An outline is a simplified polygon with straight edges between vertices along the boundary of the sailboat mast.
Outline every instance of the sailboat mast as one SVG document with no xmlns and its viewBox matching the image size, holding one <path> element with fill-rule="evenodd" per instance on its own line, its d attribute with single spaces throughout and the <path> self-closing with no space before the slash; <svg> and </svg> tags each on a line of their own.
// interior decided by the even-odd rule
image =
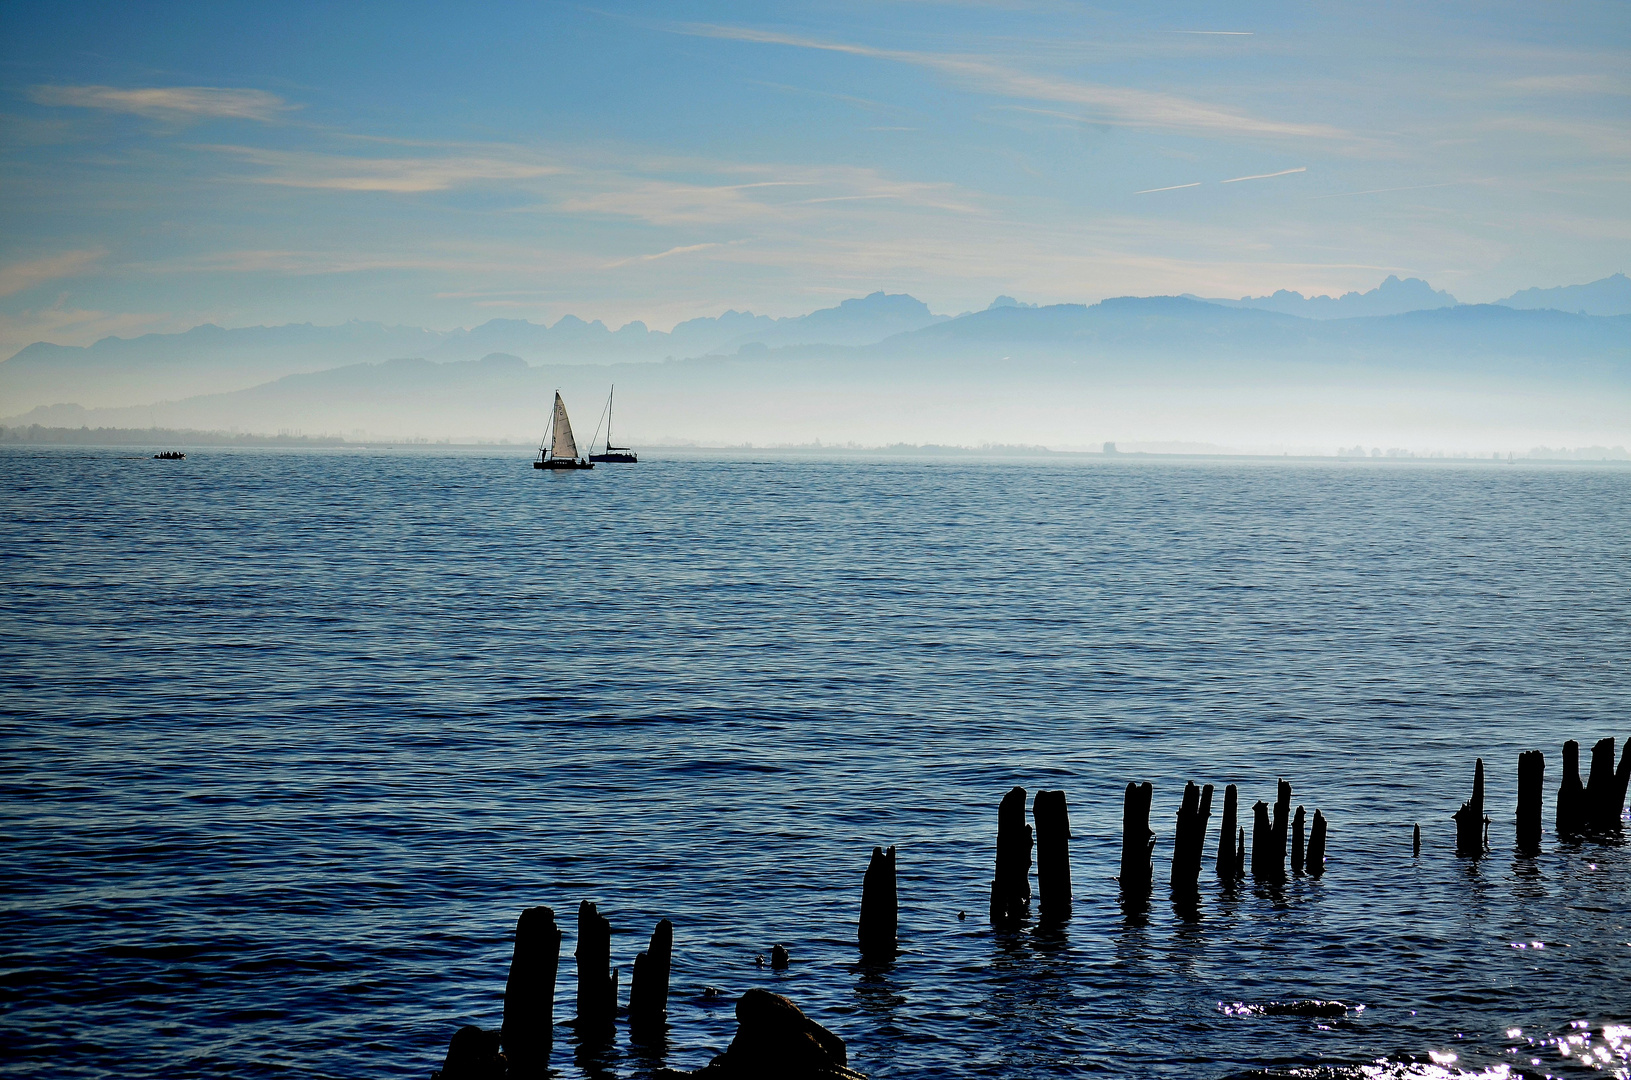
<svg viewBox="0 0 1631 1080">
<path fill-rule="evenodd" d="M 611 453 L 612 439 L 612 408 L 613 398 L 615 394 L 615 384 L 613 384 L 609 393 L 607 411 L 607 453 Z"/>
</svg>

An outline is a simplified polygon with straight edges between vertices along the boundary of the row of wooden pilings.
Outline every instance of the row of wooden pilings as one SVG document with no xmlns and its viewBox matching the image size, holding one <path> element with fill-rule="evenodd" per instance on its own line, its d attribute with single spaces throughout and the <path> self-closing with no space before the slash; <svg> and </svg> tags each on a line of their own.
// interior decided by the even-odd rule
<svg viewBox="0 0 1631 1080">
<path fill-rule="evenodd" d="M 990 922 L 999 931 L 1015 929 L 1029 913 L 1033 848 L 1041 920 L 1052 923 L 1068 918 L 1072 907 L 1068 808 L 1064 791 L 1038 790 L 1026 822 L 1026 789 L 1014 786 L 999 803 L 995 865 L 990 894 Z M 547 1065 L 554 1030 L 553 1003 L 562 933 L 549 907 L 525 909 L 518 921 L 504 1004 L 503 1049 L 513 1066 L 524 1069 Z M 1292 784 L 1280 778 L 1273 806 L 1261 800 L 1252 805 L 1251 877 L 1266 883 L 1283 882 L 1290 876 L 1320 877 L 1326 866 L 1327 820 L 1317 808 L 1310 821 L 1303 806 L 1292 809 Z M 1614 769 L 1614 739 L 1603 739 L 1593 747 L 1589 780 L 1581 783 L 1578 742 L 1563 745 L 1564 776 L 1556 799 L 1556 833 L 1560 839 L 1618 835 L 1631 771 L 1631 741 Z M 605 1038 L 613 1032 L 618 1011 L 618 975 L 611 963 L 611 926 L 594 904 L 585 900 L 578 911 L 576 1028 L 581 1039 Z M 857 941 L 863 963 L 888 963 L 897 955 L 899 905 L 895 848 L 874 847 L 863 881 Z M 659 1038 L 665 1029 L 674 929 L 666 918 L 657 924 L 648 947 L 634 962 L 628 1001 L 628 1023 L 633 1038 Z M 1124 901 L 1147 899 L 1153 887 L 1155 835 L 1149 826 L 1154 787 L 1148 783 L 1126 785 L 1119 883 Z M 1175 898 L 1197 896 L 1215 787 L 1187 783 L 1177 815 L 1169 881 Z M 1521 851 L 1539 850 L 1545 755 L 1526 750 L 1518 760 L 1517 841 Z M 1246 877 L 1248 870 L 1246 828 L 1240 821 L 1237 785 L 1226 786 L 1214 865 L 1217 878 L 1228 884 Z M 1489 851 L 1483 760 L 1476 760 L 1473 797 L 1455 815 L 1458 853 L 1477 856 Z M 771 967 L 786 967 L 787 953 L 778 945 L 772 952 Z"/>
<path fill-rule="evenodd" d="M 1564 840 L 1618 835 L 1622 830 L 1622 816 L 1631 779 L 1631 739 L 1626 742 L 1616 770 L 1614 755 L 1615 739 L 1606 737 L 1593 745 L 1589 778 L 1581 782 L 1578 741 L 1570 740 L 1563 746 L 1563 778 L 1556 796 L 1554 827 L 1557 837 Z M 1519 754 L 1516 841 L 1521 852 L 1538 852 L 1542 837 L 1545 758 L 1541 751 L 1526 751 Z M 1478 857 L 1490 849 L 1488 833 L 1490 820 L 1484 813 L 1485 789 L 1485 765 L 1480 757 L 1476 763 L 1472 798 L 1452 816 L 1456 824 L 1458 853 Z M 1419 826 L 1416 844 L 1419 853 Z"/>
</svg>

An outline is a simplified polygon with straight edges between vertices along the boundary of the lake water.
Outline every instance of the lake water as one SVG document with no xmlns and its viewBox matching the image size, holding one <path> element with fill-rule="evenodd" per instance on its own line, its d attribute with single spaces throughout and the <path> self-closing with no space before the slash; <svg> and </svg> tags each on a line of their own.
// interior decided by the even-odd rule
<svg viewBox="0 0 1631 1080">
<path fill-rule="evenodd" d="M 1549 829 L 1564 740 L 1631 735 L 1631 469 L 1583 466 L 675 455 L 575 475 L 535 473 L 524 456 L 495 452 L 190 450 L 186 462 L 150 461 L 134 450 L 7 450 L 0 508 L 0 764 L 5 862 L 0 1074 L 57 1077 L 428 1077 L 459 1024 L 497 1027 L 516 914 L 550 904 L 565 927 L 556 1020 L 571 1018 L 575 908 L 590 898 L 611 918 L 622 977 L 659 917 L 677 928 L 668 1064 L 698 1068 L 734 1034 L 731 998 L 753 985 L 784 993 L 847 1041 L 852 1065 L 876 1077 L 1243 1076 L 1629 1075 L 1631 1056 L 1631 859 L 1623 846 L 1557 843 Z M 1013 784 L 1066 790 L 1073 829 L 1074 917 L 1064 929 L 994 937 L 985 919 L 999 797 Z M 1280 775 L 1332 822 L 1324 879 L 1220 889 L 1211 871 L 1224 784 L 1271 802 Z M 887 971 L 858 968 L 853 936 L 862 876 L 873 844 L 899 845 L 902 957 Z M 1162 887 L 1184 781 L 1218 784 L 1198 915 L 1177 911 Z M 1117 902 L 1122 786 L 1153 782 L 1157 892 L 1146 909 Z M 1530 747 L 1547 753 L 1546 839 L 1538 858 L 1513 854 L 1516 755 Z M 1493 850 L 1482 862 L 1455 857 L 1450 814 L 1468 797 L 1476 757 L 1487 761 Z M 636 1076 L 652 1067 L 621 1032 L 612 1054 L 587 1055 L 561 1025 L 553 1065 L 562 1077 Z M 1340 998 L 1345 1019 L 1241 1015 L 1235 1004 Z M 785 973 L 754 966 L 775 942 L 793 955 Z"/>
</svg>

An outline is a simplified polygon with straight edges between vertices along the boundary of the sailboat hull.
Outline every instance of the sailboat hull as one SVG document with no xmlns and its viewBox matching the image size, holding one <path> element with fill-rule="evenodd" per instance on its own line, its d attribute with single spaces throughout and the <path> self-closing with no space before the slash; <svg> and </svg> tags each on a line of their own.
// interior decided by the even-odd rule
<svg viewBox="0 0 1631 1080">
<path fill-rule="evenodd" d="M 594 467 L 592 462 L 564 458 L 562 459 L 546 459 L 533 462 L 533 467 L 537 469 L 558 470 L 590 469 Z"/>
<path fill-rule="evenodd" d="M 631 452 L 609 452 L 601 454 L 591 454 L 589 459 L 593 462 L 624 463 L 638 463 L 638 456 Z"/>
</svg>

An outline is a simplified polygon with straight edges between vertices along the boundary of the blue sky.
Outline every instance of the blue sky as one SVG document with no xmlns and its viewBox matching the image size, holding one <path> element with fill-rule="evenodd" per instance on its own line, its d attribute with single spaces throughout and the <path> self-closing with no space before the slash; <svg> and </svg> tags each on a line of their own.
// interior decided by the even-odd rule
<svg viewBox="0 0 1631 1080">
<path fill-rule="evenodd" d="M 1038 303 L 1174 292 L 1235 296 L 1285 287 L 1320 293 L 1372 287 L 1387 273 L 1421 276 L 1469 301 L 1491 300 L 1522 287 L 1585 282 L 1631 265 L 1631 4 L 1088 4 L 872 2 L 848 4 L 22 4 L 0 4 L 0 356 L 38 338 L 68 343 L 192 326 L 373 319 L 443 328 L 494 318 L 644 320 L 655 328 L 733 307 L 783 316 L 880 289 L 911 292 L 945 313 L 982 307 L 1000 292 Z"/>
</svg>

